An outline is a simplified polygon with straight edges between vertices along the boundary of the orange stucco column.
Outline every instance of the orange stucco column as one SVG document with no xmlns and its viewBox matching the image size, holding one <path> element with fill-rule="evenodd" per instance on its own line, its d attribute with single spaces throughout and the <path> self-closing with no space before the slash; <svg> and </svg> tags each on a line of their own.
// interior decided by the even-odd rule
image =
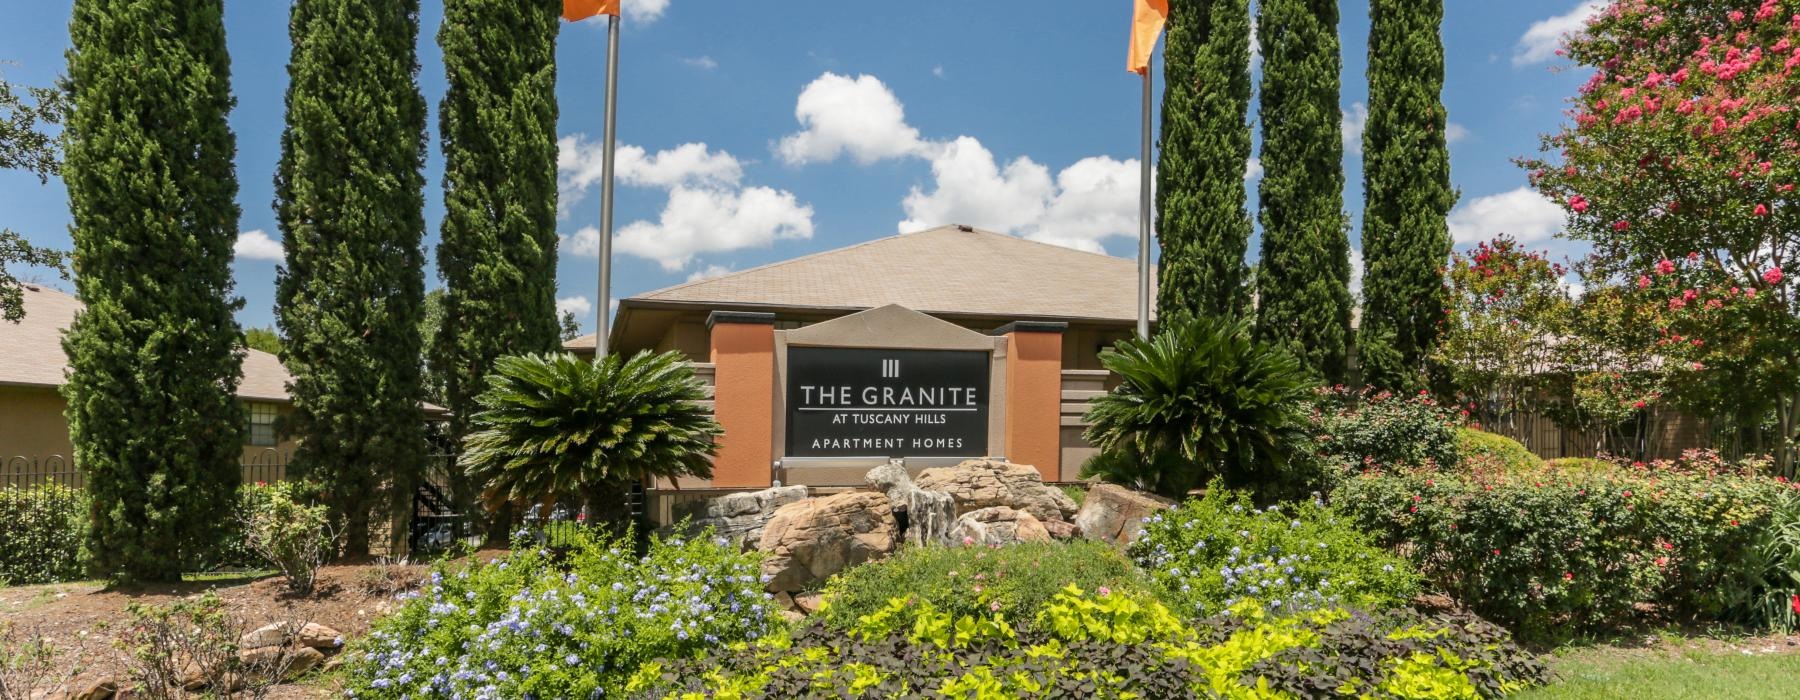
<svg viewBox="0 0 1800 700">
<path fill-rule="evenodd" d="M 773 314 L 715 311 L 708 317 L 711 362 L 715 365 L 714 403 L 716 420 L 724 430 L 714 462 L 713 485 L 719 487 L 766 487 L 772 484 L 775 371 Z"/>
<path fill-rule="evenodd" d="M 1060 479 L 1060 437 L 1062 344 L 1066 323 L 1015 322 L 994 331 L 1007 339 L 1005 415 L 1005 456 L 1011 462 L 1035 466 L 1046 481 Z"/>
</svg>

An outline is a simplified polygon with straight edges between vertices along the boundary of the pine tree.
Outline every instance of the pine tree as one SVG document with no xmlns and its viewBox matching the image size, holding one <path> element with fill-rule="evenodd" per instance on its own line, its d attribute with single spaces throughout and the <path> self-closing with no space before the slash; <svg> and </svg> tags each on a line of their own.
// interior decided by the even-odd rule
<svg viewBox="0 0 1800 700">
<path fill-rule="evenodd" d="M 551 352 L 559 347 L 559 320 L 555 306 L 556 217 L 555 48 L 561 5 L 553 0 L 446 0 L 444 21 L 439 32 L 449 86 L 439 113 L 446 167 L 444 184 L 445 211 L 437 253 L 439 275 L 445 284 L 441 323 L 433 338 L 431 367 L 444 379 L 445 397 L 451 412 L 449 435 L 458 445 L 469 430 L 469 418 L 479 410 L 475 400 L 499 356 Z M 454 479 L 453 494 L 466 513 L 472 510 L 477 495 L 464 479 Z"/>
<path fill-rule="evenodd" d="M 1253 146 L 1247 115 L 1251 91 L 1249 0 L 1213 0 L 1209 2 L 1172 2 L 1167 27 L 1156 195 L 1157 229 L 1160 245 L 1157 310 L 1163 322 L 1179 315 L 1194 317 L 1235 316 L 1247 311 L 1245 251 L 1253 228 L 1246 212 L 1245 169 Z"/>
<path fill-rule="evenodd" d="M 1348 232 L 1342 202 L 1343 185 L 1340 95 L 1341 63 L 1336 0 L 1262 0 L 1258 25 L 1263 57 L 1259 115 L 1262 126 L 1262 164 L 1266 172 L 1259 186 L 1262 235 L 1257 304 L 1259 336 L 1292 351 L 1312 373 L 1330 382 L 1341 382 L 1346 372 L 1351 308 Z"/>
<path fill-rule="evenodd" d="M 240 375 L 241 351 L 230 265 L 239 217 L 234 166 L 235 140 L 226 120 L 232 106 L 221 0 L 77 0 L 72 13 L 68 73 L 74 109 L 67 123 L 64 180 L 70 199 L 76 289 L 85 305 L 63 342 L 72 372 L 64 389 L 76 463 L 86 475 L 91 520 L 88 547 L 94 573 L 119 580 L 178 581 L 183 567 L 216 537 L 222 513 L 229 513 L 238 481 L 244 417 L 234 398 Z"/>
<path fill-rule="evenodd" d="M 276 211 L 284 236 L 285 264 L 277 274 L 277 320 L 285 340 L 282 357 L 291 375 L 294 410 L 288 425 L 299 441 L 290 469 L 318 488 L 351 557 L 368 552 L 371 516 L 402 515 L 421 468 L 424 445 L 419 323 L 423 304 L 423 177 L 425 104 L 416 83 L 417 0 L 297 0 L 293 5 L 286 119 L 276 180 Z"/>
<path fill-rule="evenodd" d="M 1447 114 L 1440 97 L 1445 77 L 1444 52 L 1440 31 L 1443 14 L 1442 0 L 1372 0 L 1369 54 L 1369 112 L 1364 134 L 1363 170 L 1365 202 L 1361 240 L 1366 268 L 1358 352 L 1365 384 L 1410 392 L 1424 387 L 1424 366 L 1437 338 L 1446 303 L 1442 271 L 1452 247 L 1446 218 L 1457 197 L 1450 183 L 1446 132 Z"/>
</svg>

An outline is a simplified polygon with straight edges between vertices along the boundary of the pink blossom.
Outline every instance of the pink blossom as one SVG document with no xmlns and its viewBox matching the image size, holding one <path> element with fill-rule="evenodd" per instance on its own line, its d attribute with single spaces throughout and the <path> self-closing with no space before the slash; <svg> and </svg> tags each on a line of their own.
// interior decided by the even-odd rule
<svg viewBox="0 0 1800 700">
<path fill-rule="evenodd" d="M 1579 195 L 1572 195 L 1569 200 L 1569 205 L 1576 213 L 1585 213 L 1589 208 L 1590 204 L 1586 199 Z"/>
<path fill-rule="evenodd" d="M 1770 211 L 1766 204 L 1759 203 L 1754 206 L 1753 214 L 1758 217 L 1765 217 L 1769 215 Z"/>
<path fill-rule="evenodd" d="M 1096 591 L 1101 597 L 1109 596 L 1112 592 L 1110 588 L 1106 586 L 1099 586 Z"/>
<path fill-rule="evenodd" d="M 1780 284 L 1783 278 L 1782 270 L 1778 267 L 1771 267 L 1760 276 L 1767 284 L 1774 285 Z"/>
<path fill-rule="evenodd" d="M 1675 265 L 1672 261 L 1665 258 L 1657 263 L 1655 269 L 1658 274 L 1665 275 L 1672 274 L 1676 269 Z"/>
<path fill-rule="evenodd" d="M 1732 10 L 1727 15 L 1728 19 L 1735 24 L 1743 22 L 1747 14 L 1739 10 Z"/>
<path fill-rule="evenodd" d="M 1636 282 L 1639 289 L 1646 289 L 1651 286 L 1652 282 L 1651 278 L 1646 275 L 1641 275 Z"/>
<path fill-rule="evenodd" d="M 1630 225 L 1627 221 L 1622 220 L 1617 222 L 1612 226 L 1615 231 L 1624 231 L 1629 229 Z"/>
</svg>

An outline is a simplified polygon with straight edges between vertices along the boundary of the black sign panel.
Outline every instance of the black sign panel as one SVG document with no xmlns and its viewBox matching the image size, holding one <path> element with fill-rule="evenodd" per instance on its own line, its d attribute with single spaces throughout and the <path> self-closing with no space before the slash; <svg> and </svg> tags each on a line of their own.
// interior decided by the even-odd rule
<svg viewBox="0 0 1800 700">
<path fill-rule="evenodd" d="M 796 347 L 787 350 L 787 455 L 795 457 L 981 457 L 988 452 L 990 354 L 980 351 Z"/>
</svg>

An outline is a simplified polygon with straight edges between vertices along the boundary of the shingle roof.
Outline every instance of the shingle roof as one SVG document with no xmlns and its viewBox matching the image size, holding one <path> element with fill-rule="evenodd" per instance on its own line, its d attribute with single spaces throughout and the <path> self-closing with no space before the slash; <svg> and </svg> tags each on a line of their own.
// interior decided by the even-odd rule
<svg viewBox="0 0 1800 700">
<path fill-rule="evenodd" d="M 18 325 L 0 320 L 0 385 L 57 386 L 64 384 L 68 365 L 61 344 L 61 336 L 84 306 L 75 297 L 37 285 L 27 285 L 23 292 L 26 315 Z M 284 402 L 291 400 L 285 388 L 290 376 L 275 355 L 250 348 L 243 361 L 243 377 L 238 390 L 239 398 Z"/>
<path fill-rule="evenodd" d="M 696 304 L 857 310 L 894 304 L 925 313 L 999 317 L 1011 319 L 1059 319 L 1131 322 L 1136 320 L 1136 260 L 1113 257 L 962 226 L 950 225 L 889 237 L 648 292 L 624 300 L 621 305 Z M 571 349 L 593 348 L 594 336 L 590 334 L 565 343 Z"/>
</svg>

